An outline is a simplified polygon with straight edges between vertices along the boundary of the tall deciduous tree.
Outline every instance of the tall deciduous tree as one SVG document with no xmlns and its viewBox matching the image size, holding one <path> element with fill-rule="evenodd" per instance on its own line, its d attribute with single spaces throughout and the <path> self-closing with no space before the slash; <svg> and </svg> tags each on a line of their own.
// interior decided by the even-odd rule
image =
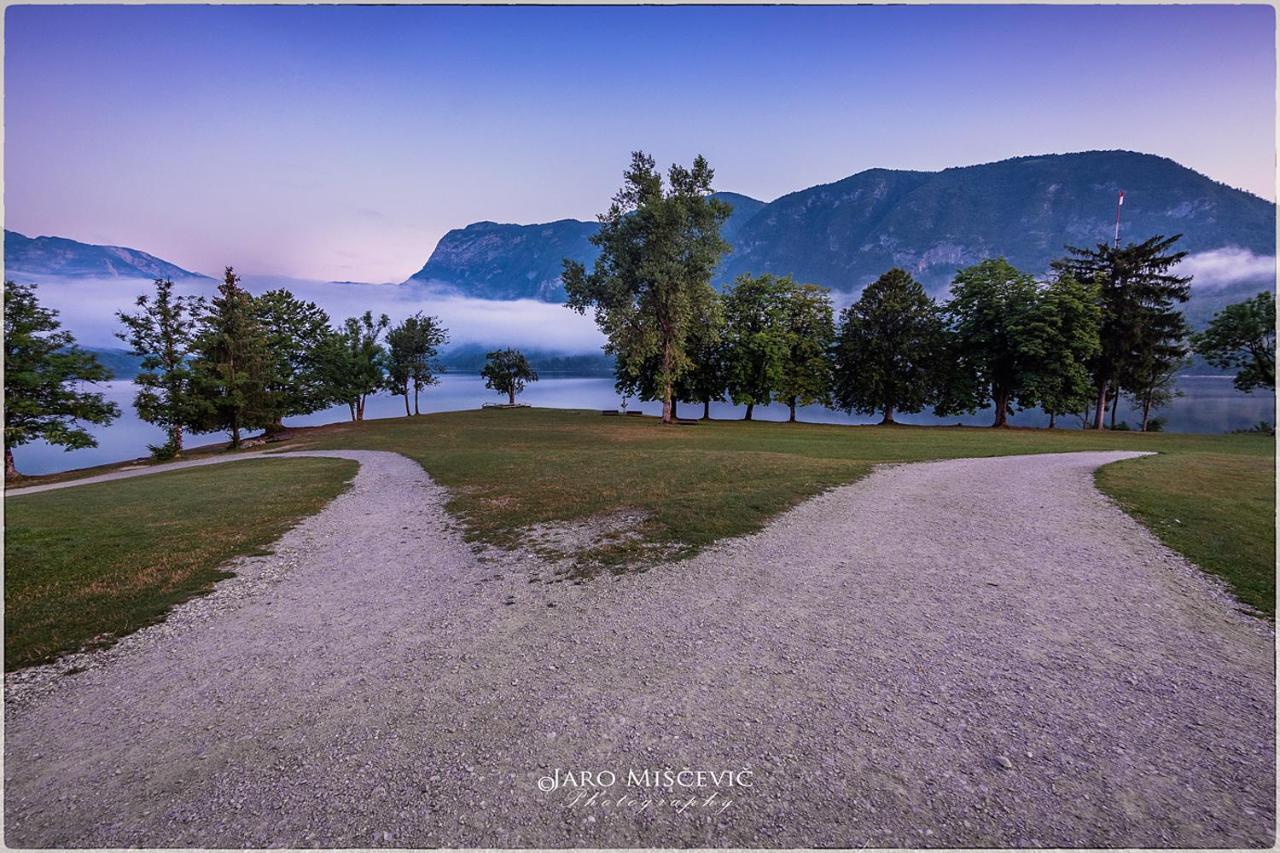
<svg viewBox="0 0 1280 853">
<path fill-rule="evenodd" d="M 243 430 L 269 426 L 272 418 L 266 388 L 270 367 L 267 337 L 255 311 L 253 298 L 242 286 L 232 267 L 226 267 L 224 279 L 201 321 L 195 345 L 192 389 L 201 406 L 193 430 L 200 432 L 226 431 L 231 434 L 231 447 L 239 447 Z"/>
<path fill-rule="evenodd" d="M 1022 347 L 1032 359 L 1024 398 L 1050 415 L 1049 427 L 1053 428 L 1059 415 L 1081 411 L 1089 402 L 1091 391 L 1089 364 L 1098 354 L 1101 310 L 1098 301 L 1098 290 L 1095 284 L 1081 282 L 1062 274 L 1041 288 L 1033 321 L 1024 333 Z"/>
<path fill-rule="evenodd" d="M 1094 429 L 1102 429 L 1110 391 L 1121 387 L 1125 373 L 1134 367 L 1135 354 L 1152 351 L 1180 340 L 1186 335 L 1185 323 L 1177 306 L 1186 302 L 1190 294 L 1190 276 L 1178 276 L 1172 272 L 1187 252 L 1171 250 L 1181 235 L 1166 237 L 1158 235 L 1143 242 L 1118 248 L 1102 243 L 1091 249 L 1068 247 L 1068 256 L 1053 263 L 1055 269 L 1082 282 L 1098 284 L 1101 310 L 1100 349 L 1090 364 L 1095 398 Z"/>
<path fill-rule="evenodd" d="M 832 377 L 831 350 L 835 334 L 832 304 L 828 289 L 812 284 L 804 284 L 793 287 L 787 297 L 785 315 L 788 348 L 778 389 L 778 397 L 789 406 L 789 422 L 795 422 L 797 405 L 827 404 L 830 400 Z"/>
<path fill-rule="evenodd" d="M 363 421 L 367 397 L 385 387 L 385 373 L 386 351 L 380 340 L 391 323 L 385 314 L 375 317 L 371 311 L 366 311 L 363 315 L 346 319 L 341 328 L 328 334 L 318 352 L 319 371 L 323 381 L 326 395 L 330 400 L 348 405 L 352 422 Z"/>
<path fill-rule="evenodd" d="M 515 406 L 516 396 L 524 390 L 527 382 L 537 381 L 538 377 L 522 352 L 511 348 L 487 353 L 486 362 L 480 374 L 486 379 L 485 387 L 508 395 L 508 405 Z"/>
<path fill-rule="evenodd" d="M 1272 292 L 1263 292 L 1248 300 L 1230 305 L 1218 312 L 1203 331 L 1192 337 L 1193 349 L 1216 367 L 1238 369 L 1234 382 L 1236 388 L 1246 393 L 1258 388 L 1275 388 L 1275 361 L 1276 321 L 1275 300 Z"/>
<path fill-rule="evenodd" d="M 1018 270 L 1003 259 L 994 259 L 960 270 L 953 281 L 952 298 L 945 309 L 958 345 L 971 366 L 982 397 L 991 401 L 995 408 L 994 427 L 1005 427 L 1014 402 L 1028 404 L 1038 362 L 1047 343 L 1040 321 L 1038 289 L 1034 278 Z"/>
<path fill-rule="evenodd" d="M 445 371 L 437 360 L 439 349 L 449 341 L 448 332 L 435 316 L 425 316 L 420 311 L 390 330 L 387 335 L 388 355 L 387 365 L 388 385 L 393 394 L 404 396 L 406 415 L 410 415 L 409 398 L 412 389 L 414 415 L 420 414 L 419 395 L 422 390 L 439 382 L 439 374 Z"/>
<path fill-rule="evenodd" d="M 768 405 L 782 385 L 790 352 L 790 338 L 788 332 L 788 304 L 796 284 L 788 277 L 779 277 L 769 274 L 758 276 L 742 274 L 724 295 L 726 339 L 725 351 L 727 390 L 734 405 L 746 405 L 745 420 L 752 420 L 755 405 Z"/>
<path fill-rule="evenodd" d="M 184 429 L 196 421 L 200 406 L 192 387 L 193 374 L 190 360 L 195 349 L 197 324 L 208 308 L 199 296 L 177 296 L 173 294 L 174 285 L 170 279 L 156 279 L 154 296 L 142 295 L 136 299 L 137 314 L 118 312 L 117 316 L 126 329 L 116 335 L 129 345 L 133 354 L 141 358 L 141 371 L 133 380 L 139 390 L 134 399 L 134 406 L 140 418 L 165 430 L 167 438 L 165 445 L 149 447 L 154 457 L 161 459 L 174 458 L 182 453 Z"/>
<path fill-rule="evenodd" d="M 653 159 L 642 152 L 634 152 L 622 186 L 609 209 L 598 217 L 602 227 L 590 240 L 602 250 L 590 273 L 579 263 L 565 259 L 563 277 L 570 308 L 581 313 L 592 307 L 598 325 L 607 337 L 606 351 L 616 357 L 625 376 L 640 376 L 652 358 L 658 358 L 657 382 L 663 403 L 663 423 L 675 422 L 676 383 L 690 368 L 689 345 L 692 327 L 706 314 L 714 294 L 710 281 L 714 268 L 729 247 L 720 237 L 720 228 L 732 209 L 728 204 L 709 197 L 714 172 L 703 157 L 696 157 L 691 168 L 674 165 L 668 171 L 666 187 Z"/>
<path fill-rule="evenodd" d="M 917 413 L 934 400 L 943 340 L 943 325 L 938 308 L 922 287 L 904 269 L 893 268 L 866 287 L 858 300 L 842 312 L 839 332 L 835 348 L 833 392 L 835 404 L 845 411 L 866 414 L 883 413 L 882 424 L 893 424 L 896 412 Z"/>
<path fill-rule="evenodd" d="M 319 367 L 320 350 L 330 332 L 330 319 L 326 312 L 314 303 L 296 298 L 288 290 L 278 289 L 264 293 L 253 301 L 255 315 L 266 337 L 267 358 L 264 386 L 268 433 L 278 433 L 284 430 L 283 418 L 307 414 L 323 408 L 331 402 Z"/>
<path fill-rule="evenodd" d="M 13 448 L 40 439 L 68 450 L 96 446 L 97 441 L 80 423 L 106 425 L 119 416 L 119 408 L 99 394 L 80 390 L 79 383 L 107 381 L 111 374 L 89 353 L 77 347 L 71 333 L 61 329 L 56 312 L 39 306 L 34 286 L 6 281 L 4 287 L 4 385 L 5 393 L 4 432 L 6 481 L 14 481 L 20 476 L 14 463 Z"/>
</svg>

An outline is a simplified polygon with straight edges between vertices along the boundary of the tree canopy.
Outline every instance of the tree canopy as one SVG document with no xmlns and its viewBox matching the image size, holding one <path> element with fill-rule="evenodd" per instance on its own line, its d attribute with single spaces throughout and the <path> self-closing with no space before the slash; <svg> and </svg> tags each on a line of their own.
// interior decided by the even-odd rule
<svg viewBox="0 0 1280 853">
<path fill-rule="evenodd" d="M 637 377 L 657 363 L 656 386 L 661 389 L 664 423 L 674 422 L 675 384 L 692 366 L 688 351 L 692 329 L 707 312 L 715 294 L 710 283 L 713 270 L 729 248 L 719 233 L 732 208 L 710 195 L 714 172 L 702 156 L 696 157 L 691 167 L 671 165 L 665 185 L 652 157 L 635 151 L 621 187 L 608 210 L 599 216 L 600 228 L 590 241 L 602 250 L 589 274 L 582 264 L 565 258 L 562 277 L 568 297 L 567 306 L 580 313 L 593 308 L 597 324 L 607 337 L 606 352 L 615 356 L 622 376 Z"/>
<path fill-rule="evenodd" d="M 1068 247 L 1068 256 L 1053 263 L 1054 270 L 1080 282 L 1097 285 L 1101 312 L 1099 330 L 1099 349 L 1090 362 L 1095 398 L 1094 428 L 1102 429 L 1109 393 L 1121 387 L 1127 373 L 1140 368 L 1142 361 L 1153 362 L 1178 352 L 1187 333 L 1186 324 L 1177 305 L 1187 302 L 1191 277 L 1177 275 L 1173 272 L 1187 252 L 1172 250 L 1180 236 L 1156 235 L 1140 243 L 1132 243 L 1120 248 L 1102 242 L 1094 248 Z"/>
<path fill-rule="evenodd" d="M 208 310 L 204 300 L 197 296 L 175 296 L 173 282 L 168 279 L 156 279 L 154 297 L 142 294 L 136 299 L 137 314 L 118 312 L 117 317 L 125 328 L 116 335 L 129 345 L 133 354 L 141 357 L 141 371 L 133 380 L 138 389 L 133 404 L 140 418 L 165 430 L 168 437 L 164 445 L 149 447 L 154 457 L 161 459 L 174 458 L 182 453 L 184 430 L 197 421 L 202 406 L 193 386 L 193 372 L 190 361 L 195 350 L 198 323 Z"/>
<path fill-rule="evenodd" d="M 13 448 L 38 439 L 70 449 L 97 446 L 97 441 L 80 423 L 107 425 L 119 415 L 119 408 L 98 393 L 79 390 L 79 383 L 107 381 L 111 374 L 89 353 L 77 347 L 72 333 L 62 329 L 55 311 L 42 307 L 37 299 L 35 286 L 5 281 L 4 297 L 5 356 L 4 361 L 5 421 L 4 425 L 6 480 L 19 477 L 13 458 Z"/>
<path fill-rule="evenodd" d="M 1222 368 L 1238 368 L 1233 385 L 1247 394 L 1257 388 L 1275 388 L 1275 359 L 1276 319 L 1274 295 L 1270 291 L 1260 293 L 1248 300 L 1230 305 L 1218 312 L 1203 331 L 1192 338 L 1193 349 L 1213 365 Z"/>
<path fill-rule="evenodd" d="M 489 352 L 486 357 L 486 362 L 480 374 L 485 378 L 485 387 L 508 395 L 508 404 L 514 406 L 516 401 L 516 396 L 524 390 L 527 382 L 537 381 L 538 377 L 523 353 L 511 348 Z"/>
<path fill-rule="evenodd" d="M 858 301 L 842 311 L 834 355 L 833 394 L 836 405 L 846 411 L 866 414 L 883 413 L 882 423 L 893 423 L 896 412 L 917 413 L 934 400 L 943 330 L 939 309 L 921 285 L 904 270 L 894 267 L 865 288 Z"/>
</svg>

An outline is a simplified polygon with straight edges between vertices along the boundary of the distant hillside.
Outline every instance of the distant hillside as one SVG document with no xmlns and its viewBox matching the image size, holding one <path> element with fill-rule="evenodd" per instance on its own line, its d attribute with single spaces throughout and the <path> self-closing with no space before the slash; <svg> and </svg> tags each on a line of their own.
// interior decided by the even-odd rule
<svg viewBox="0 0 1280 853">
<path fill-rule="evenodd" d="M 42 236 L 33 238 L 5 229 L 4 234 L 4 260 L 6 276 L 55 276 L 77 278 L 166 278 L 177 279 L 208 278 L 200 274 L 189 271 L 139 250 L 114 246 L 92 245 L 65 238 Z"/>
<path fill-rule="evenodd" d="M 893 265 L 907 268 L 935 293 L 945 288 L 958 268 L 988 257 L 1003 255 L 1020 268 L 1039 273 L 1069 245 L 1090 245 L 1111 240 L 1117 192 L 1126 190 L 1121 239 L 1139 240 L 1156 233 L 1185 235 L 1180 246 L 1193 253 L 1235 246 L 1265 257 L 1275 256 L 1275 205 L 1212 180 L 1167 158 L 1121 150 L 1015 158 L 995 163 L 927 172 L 871 169 L 830 184 L 808 188 L 767 203 L 732 193 L 717 194 L 736 208 L 723 233 L 733 248 L 717 272 L 714 283 L 722 287 L 742 272 L 787 274 L 840 291 L 855 292 Z M 560 261 L 565 256 L 590 264 L 597 253 L 588 241 L 597 225 L 573 219 L 537 226 L 478 224 L 447 233 L 415 280 L 449 284 L 465 295 L 488 298 L 561 300 Z M 1233 281 L 1230 291 L 1247 293 L 1274 286 L 1268 275 L 1258 275 L 1246 282 Z M 1203 315 L 1197 304 L 1221 301 L 1221 289 L 1198 289 L 1188 315 Z"/>
<path fill-rule="evenodd" d="M 524 349 L 524 353 L 536 372 L 548 376 L 559 374 L 577 376 L 613 376 L 614 360 L 600 352 L 581 354 L 569 354 L 544 350 Z M 474 344 L 464 344 L 452 348 L 441 356 L 440 362 L 450 371 L 464 373 L 478 373 L 484 366 L 487 353 L 496 347 Z"/>
<path fill-rule="evenodd" d="M 568 219 L 544 224 L 523 225 L 480 222 L 449 231 L 440 241 L 423 268 L 406 283 L 430 283 L 447 285 L 467 296 L 488 299 L 507 299 L 531 298 L 552 302 L 564 301 L 565 295 L 560 279 L 563 258 L 579 259 L 589 266 L 599 253 L 589 241 L 598 228 L 598 223 Z M 734 193 L 717 193 L 718 197 L 730 203 L 734 209 L 722 232 L 727 240 L 763 207 L 765 203 Z"/>
<path fill-rule="evenodd" d="M 134 379 L 141 370 L 141 358 L 132 354 L 129 350 L 118 348 L 81 347 L 93 354 L 99 362 L 111 372 L 111 378 L 117 380 Z"/>
</svg>

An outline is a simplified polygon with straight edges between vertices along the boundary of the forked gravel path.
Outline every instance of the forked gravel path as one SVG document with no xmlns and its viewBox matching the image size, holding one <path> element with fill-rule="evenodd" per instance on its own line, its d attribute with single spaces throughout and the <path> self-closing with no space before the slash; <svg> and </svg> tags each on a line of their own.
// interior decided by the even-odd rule
<svg viewBox="0 0 1280 853">
<path fill-rule="evenodd" d="M 213 596 L 178 608 L 165 625 L 139 633 L 43 689 L 12 680 L 5 743 L 6 843 L 24 846 L 849 846 L 1269 846 L 1274 832 L 1273 637 L 1267 625 L 1235 612 L 1221 591 L 1093 490 L 1091 471 L 1133 453 L 1082 453 L 949 461 L 887 468 L 796 507 L 756 535 L 725 543 L 690 561 L 582 584 L 529 582 L 541 565 L 529 554 L 490 564 L 477 559 L 441 507 L 444 495 L 414 463 L 392 453 L 341 453 L 362 463 L 352 489 L 284 537 L 274 557 L 245 560 Z M 722 788 L 716 804 L 675 811 L 663 791 L 639 811 L 645 789 L 626 787 L 627 770 L 666 769 L 752 770 L 752 788 Z M 620 774 L 607 800 L 569 806 L 574 790 L 539 791 L 538 780 L 556 768 Z"/>
</svg>

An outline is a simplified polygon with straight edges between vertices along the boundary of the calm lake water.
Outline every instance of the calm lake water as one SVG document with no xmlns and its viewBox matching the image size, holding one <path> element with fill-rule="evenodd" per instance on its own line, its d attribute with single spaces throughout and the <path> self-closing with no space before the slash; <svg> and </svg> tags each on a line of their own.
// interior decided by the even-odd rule
<svg viewBox="0 0 1280 853">
<path fill-rule="evenodd" d="M 132 459 L 147 455 L 147 445 L 163 443 L 162 431 L 139 420 L 131 405 L 136 389 L 131 381 L 102 382 L 97 388 L 121 407 L 122 415 L 111 426 L 93 429 L 99 447 L 67 451 L 38 442 L 15 449 L 18 469 L 27 474 L 44 474 Z M 1198 433 L 1221 433 L 1251 426 L 1261 421 L 1275 423 L 1275 396 L 1270 392 L 1245 395 L 1233 389 L 1230 377 L 1186 377 L 1179 377 L 1178 387 L 1184 394 L 1157 414 L 1166 419 L 1166 431 Z M 619 401 L 611 379 L 600 377 L 548 377 L 530 385 L 520 400 L 538 407 L 592 409 L 617 408 Z M 487 389 L 478 375 L 446 374 L 440 384 L 421 395 L 423 413 L 474 409 L 487 402 L 503 402 L 505 398 Z M 801 408 L 799 419 L 811 422 L 856 424 L 877 423 L 880 417 L 851 416 L 818 407 Z M 992 413 L 985 411 L 973 415 L 938 419 L 927 414 L 898 416 L 904 423 L 990 425 Z M 404 416 L 403 399 L 382 393 L 367 402 L 367 419 Z M 297 426 L 325 424 L 350 418 L 346 406 L 338 406 L 306 416 L 287 419 L 286 423 Z M 1010 422 L 1016 426 L 1046 426 L 1048 417 L 1036 409 L 1015 414 Z M 746 408 L 719 402 L 711 406 L 713 418 L 741 418 Z M 756 408 L 754 417 L 761 420 L 786 420 L 787 408 L 776 405 Z M 227 441 L 224 435 L 189 436 L 189 446 Z M 652 415 L 660 414 L 660 404 L 632 402 L 628 408 Z M 1140 424 L 1140 418 L 1122 400 L 1119 417 L 1133 425 Z M 702 406 L 683 404 L 678 412 L 684 417 L 701 417 Z M 1059 427 L 1080 428 L 1080 417 L 1059 418 Z"/>
</svg>

